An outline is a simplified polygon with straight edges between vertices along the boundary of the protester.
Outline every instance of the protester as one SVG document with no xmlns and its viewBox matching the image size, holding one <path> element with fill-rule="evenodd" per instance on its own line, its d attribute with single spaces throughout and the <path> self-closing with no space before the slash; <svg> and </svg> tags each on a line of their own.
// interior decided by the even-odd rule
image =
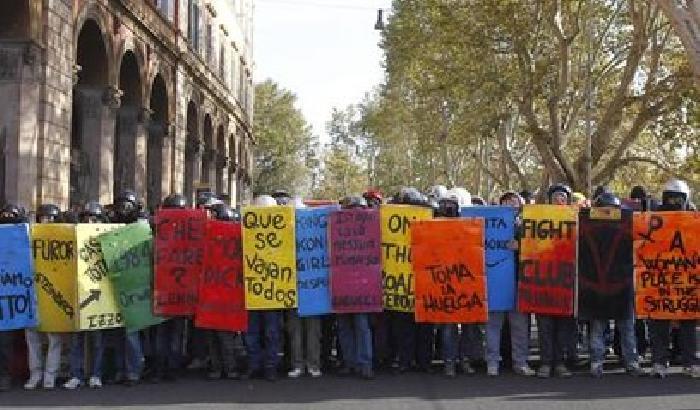
<svg viewBox="0 0 700 410">
<path fill-rule="evenodd" d="M 649 325 L 651 333 L 652 360 L 653 364 L 652 375 L 659 378 L 666 378 L 669 361 L 669 336 L 671 321 L 667 320 L 650 320 Z M 697 320 L 681 320 L 679 326 L 679 336 L 678 340 L 682 356 L 683 373 L 693 378 L 700 378 L 700 359 L 697 354 L 697 337 L 696 328 Z M 689 211 L 690 197 L 690 188 L 685 181 L 673 179 L 665 184 L 662 196 L 662 203 L 658 210 L 662 212 L 675 211 Z"/>
<path fill-rule="evenodd" d="M 575 340 L 576 332 L 576 324 L 575 319 L 568 317 L 562 317 L 540 314 L 536 315 L 540 347 L 541 363 L 536 375 L 541 378 L 549 378 L 553 367 L 556 374 L 561 377 L 571 377 L 572 375 L 565 363 L 567 349 L 571 349 L 572 343 L 572 339 Z M 567 185 L 561 184 L 555 184 L 549 188 L 548 195 L 548 202 L 553 205 L 565 206 L 571 204 L 572 198 L 572 191 Z M 576 352 L 567 352 L 571 354 Z"/>
<path fill-rule="evenodd" d="M 490 311 L 487 324 L 487 351 L 486 355 L 487 365 L 487 375 L 492 376 L 498 376 L 501 359 L 501 333 L 505 319 L 507 318 L 510 331 L 510 342 L 512 350 L 513 370 L 516 374 L 524 376 L 534 376 L 535 372 L 530 367 L 527 362 L 529 351 L 529 334 L 530 314 L 522 313 L 515 310 L 509 311 Z M 523 205 L 523 198 L 516 192 L 506 192 L 500 198 L 499 205 L 512 207 L 520 210 Z M 516 239 L 510 244 L 510 248 L 517 251 L 519 247 Z M 517 278 L 517 255 L 516 259 L 516 268 L 514 274 Z M 516 226 L 520 225 L 520 217 L 516 221 Z"/>
<path fill-rule="evenodd" d="M 621 347 L 627 373 L 634 376 L 642 376 L 644 373 L 639 364 L 639 357 L 636 348 L 636 343 L 634 329 L 634 301 L 630 297 L 628 309 L 627 318 L 615 320 L 615 329 L 619 333 L 621 341 Z M 591 357 L 590 366 L 590 372 L 593 377 L 600 378 L 603 376 L 603 364 L 606 350 L 605 345 L 605 329 L 609 328 L 609 320 L 595 318 L 590 320 L 590 353 Z M 621 208 L 621 201 L 613 194 L 606 190 L 599 193 L 594 202 L 593 206 L 597 208 L 604 207 Z"/>
<path fill-rule="evenodd" d="M 55 389 L 55 384 L 56 376 L 60 366 L 62 345 L 63 345 L 63 335 L 59 333 L 47 332 L 40 332 L 36 329 L 31 329 L 27 328 L 25 332 L 28 354 L 28 360 L 30 376 L 24 386 L 25 390 L 32 390 L 36 389 L 43 379 L 43 388 L 47 390 Z M 55 223 L 60 222 L 61 211 L 57 205 L 51 204 L 43 204 L 38 209 L 36 215 L 36 222 L 41 224 L 48 223 Z M 48 342 L 48 348 L 44 361 L 43 348 L 43 343 L 44 335 Z"/>
</svg>

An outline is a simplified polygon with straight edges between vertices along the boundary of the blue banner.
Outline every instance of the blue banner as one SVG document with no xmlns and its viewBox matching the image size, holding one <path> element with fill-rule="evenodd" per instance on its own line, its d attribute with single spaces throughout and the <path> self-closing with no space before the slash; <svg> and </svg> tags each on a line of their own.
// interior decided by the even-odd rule
<svg viewBox="0 0 700 410">
<path fill-rule="evenodd" d="M 313 316 L 331 313 L 331 302 L 329 284 L 329 269 L 330 263 L 328 241 L 327 242 L 328 222 L 330 213 L 338 209 L 338 207 L 322 207 L 320 208 L 306 208 L 296 209 L 296 256 L 297 272 L 298 312 L 299 316 Z"/>
<path fill-rule="evenodd" d="M 463 217 L 483 217 L 485 222 L 485 256 L 487 280 L 488 305 L 489 311 L 511 311 L 515 309 L 516 277 L 516 255 L 514 250 L 509 249 L 508 243 L 515 238 L 515 221 L 517 213 L 516 208 L 497 206 L 484 206 L 480 207 L 464 207 L 459 214 Z"/>
<path fill-rule="evenodd" d="M 36 296 L 34 291 L 33 268 L 33 260 L 30 252 L 29 229 L 29 224 L 18 224 L 14 225 L 0 225 L 0 330 L 11 330 L 35 327 L 38 325 L 36 310 Z"/>
</svg>

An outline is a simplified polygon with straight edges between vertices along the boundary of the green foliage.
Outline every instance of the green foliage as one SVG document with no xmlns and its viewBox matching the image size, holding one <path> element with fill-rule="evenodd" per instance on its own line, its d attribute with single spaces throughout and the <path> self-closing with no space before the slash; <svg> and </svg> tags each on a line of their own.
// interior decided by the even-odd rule
<svg viewBox="0 0 700 410">
<path fill-rule="evenodd" d="M 310 190 L 313 170 L 318 167 L 319 161 L 316 155 L 318 142 L 312 135 L 311 128 L 300 111 L 295 107 L 296 95 L 282 88 L 270 79 L 255 86 L 255 110 L 254 125 L 256 144 L 254 151 L 255 159 L 255 166 L 253 182 L 255 194 L 269 193 L 277 189 L 283 189 L 298 195 L 307 194 Z"/>
</svg>

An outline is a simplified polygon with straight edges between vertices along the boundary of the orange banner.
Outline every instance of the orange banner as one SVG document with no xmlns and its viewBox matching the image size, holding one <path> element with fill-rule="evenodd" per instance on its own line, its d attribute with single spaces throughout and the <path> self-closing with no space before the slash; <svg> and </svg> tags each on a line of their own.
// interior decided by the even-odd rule
<svg viewBox="0 0 700 410">
<path fill-rule="evenodd" d="M 700 214 L 693 212 L 646 212 L 634 214 L 634 261 L 636 312 L 638 318 L 685 320 L 700 319 L 700 292 L 698 288 L 700 284 Z"/>
<path fill-rule="evenodd" d="M 438 323 L 484 323 L 487 319 L 487 306 L 484 258 L 484 221 L 480 218 L 461 218 L 457 219 L 438 219 L 426 221 L 413 221 L 411 227 L 412 261 L 416 286 L 415 314 L 417 322 Z"/>
</svg>

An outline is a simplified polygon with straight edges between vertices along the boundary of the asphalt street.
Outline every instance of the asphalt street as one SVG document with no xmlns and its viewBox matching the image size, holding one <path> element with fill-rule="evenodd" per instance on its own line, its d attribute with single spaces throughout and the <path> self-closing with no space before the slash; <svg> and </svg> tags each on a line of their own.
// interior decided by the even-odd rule
<svg viewBox="0 0 700 410">
<path fill-rule="evenodd" d="M 70 409 L 116 408 L 221 409 L 291 410 L 326 409 L 416 410 L 421 409 L 449 410 L 492 409 L 560 409 L 571 410 L 582 409 L 645 410 L 649 409 L 680 410 L 700 409 L 700 380 L 674 375 L 664 380 L 648 378 L 634 378 L 625 374 L 609 373 L 602 379 L 593 379 L 583 370 L 574 377 L 569 379 L 546 379 L 526 378 L 507 373 L 493 379 L 483 374 L 447 379 L 440 375 L 409 373 L 397 376 L 381 372 L 374 381 L 328 375 L 317 380 L 306 377 L 295 380 L 282 378 L 273 383 L 262 380 L 240 381 L 207 381 L 192 374 L 175 382 L 156 384 L 141 384 L 133 387 L 107 386 L 100 390 L 83 389 L 76 391 L 61 390 L 25 392 L 19 387 L 7 393 L 0 393 L 0 408 L 28 409 L 33 408 Z"/>
</svg>

